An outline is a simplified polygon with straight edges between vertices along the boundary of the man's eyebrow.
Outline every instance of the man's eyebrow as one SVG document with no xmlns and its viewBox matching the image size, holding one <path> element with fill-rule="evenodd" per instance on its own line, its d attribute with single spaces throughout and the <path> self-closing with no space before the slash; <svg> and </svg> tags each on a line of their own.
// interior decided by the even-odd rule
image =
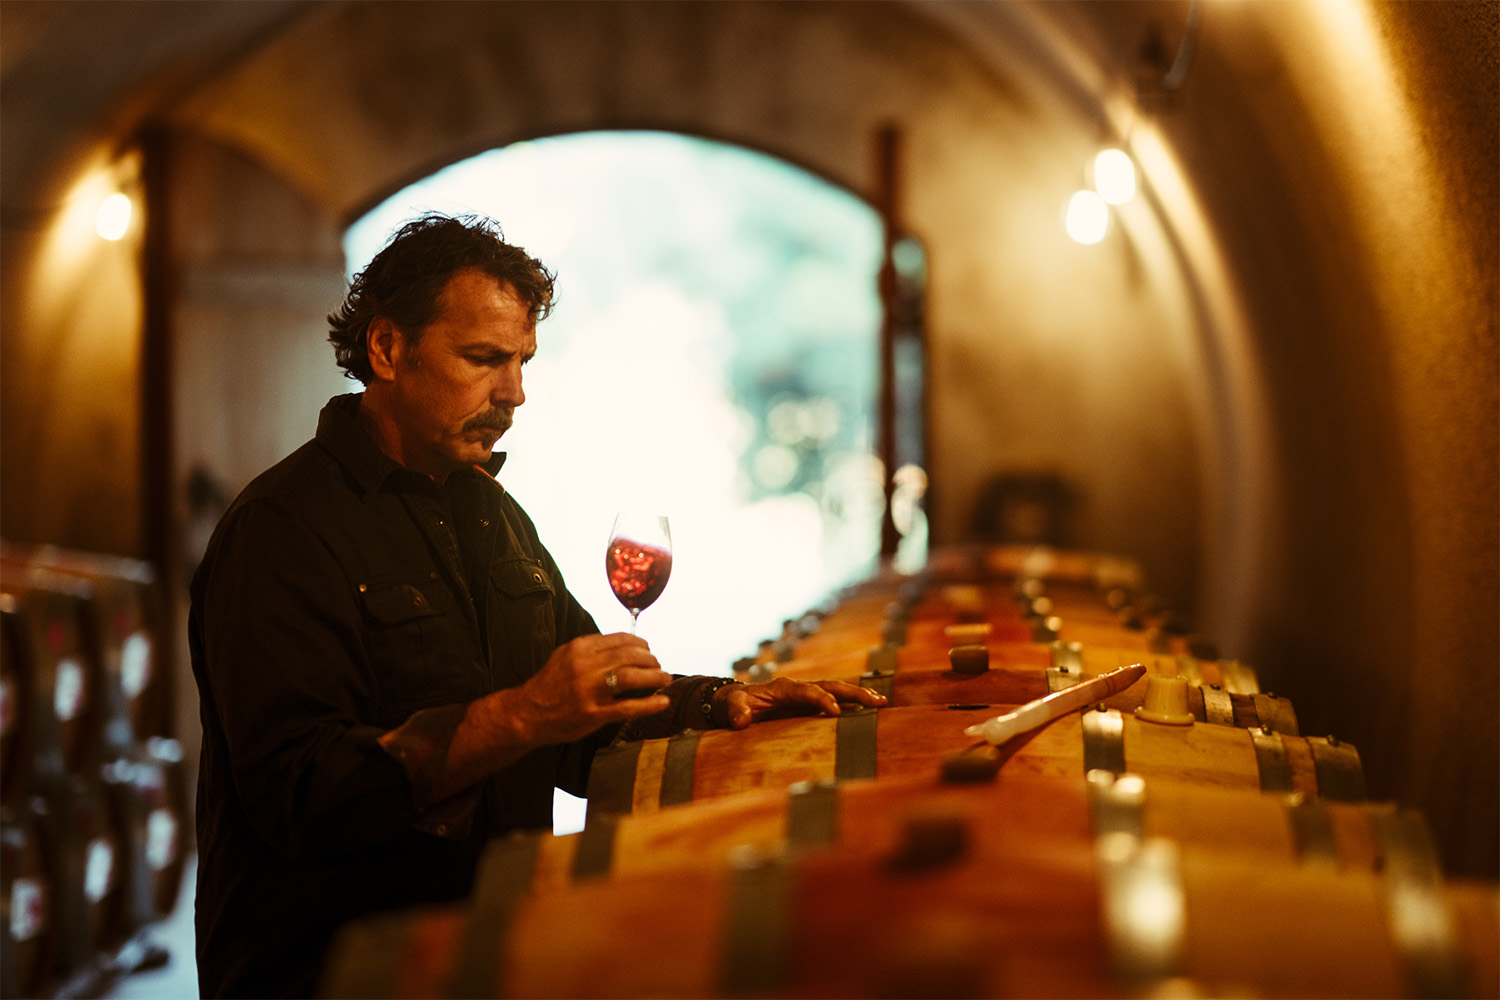
<svg viewBox="0 0 1500 1000">
<path fill-rule="evenodd" d="M 478 341 L 456 345 L 456 349 L 460 354 L 497 358 L 521 357 L 523 363 L 532 359 L 537 353 L 535 346 L 519 350 L 507 349 L 488 341 Z"/>
</svg>

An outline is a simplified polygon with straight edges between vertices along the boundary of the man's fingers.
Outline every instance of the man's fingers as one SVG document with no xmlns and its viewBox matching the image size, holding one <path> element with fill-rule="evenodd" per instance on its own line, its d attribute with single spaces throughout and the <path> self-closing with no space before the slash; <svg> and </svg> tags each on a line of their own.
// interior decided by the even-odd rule
<svg viewBox="0 0 1500 1000">
<path fill-rule="evenodd" d="M 841 701 L 851 701 L 870 707 L 879 707 L 885 704 L 888 699 L 874 691 L 856 684 L 842 681 L 817 681 L 812 683 L 821 687 Z"/>
<path fill-rule="evenodd" d="M 728 712 L 728 717 L 730 728 L 738 730 L 746 728 L 753 722 L 753 712 L 746 699 L 742 696 L 731 701 Z"/>
<path fill-rule="evenodd" d="M 821 687 L 815 684 L 787 679 L 777 679 L 759 689 L 752 685 L 748 693 L 763 700 L 768 708 L 773 708 L 800 705 L 809 705 L 828 715 L 840 715 L 841 711 L 837 699 Z"/>
<path fill-rule="evenodd" d="M 841 702 L 877 708 L 888 703 L 885 697 L 859 685 L 840 681 L 824 681 L 806 682 L 782 678 L 764 684 L 736 685 L 725 689 L 727 701 L 727 719 L 731 728 L 741 729 L 758 719 L 766 719 L 805 713 L 811 710 L 827 716 L 838 716 L 842 714 Z"/>
<path fill-rule="evenodd" d="M 654 691 L 671 683 L 671 675 L 659 669 L 655 668 L 621 666 L 612 667 L 603 674 L 605 686 L 615 695 L 635 691 Z M 612 686 L 608 682 L 608 677 L 612 674 L 616 680 Z"/>
<path fill-rule="evenodd" d="M 594 655 L 591 663 L 610 669 L 629 669 L 642 668 L 661 673 L 661 665 L 642 640 L 634 643 L 622 643 L 603 646 L 593 651 Z M 635 637 L 626 636 L 631 640 Z"/>
<path fill-rule="evenodd" d="M 839 715 L 842 711 L 839 701 L 835 696 L 817 684 L 805 684 L 798 688 L 798 692 L 806 702 L 816 705 L 827 715 Z"/>
</svg>

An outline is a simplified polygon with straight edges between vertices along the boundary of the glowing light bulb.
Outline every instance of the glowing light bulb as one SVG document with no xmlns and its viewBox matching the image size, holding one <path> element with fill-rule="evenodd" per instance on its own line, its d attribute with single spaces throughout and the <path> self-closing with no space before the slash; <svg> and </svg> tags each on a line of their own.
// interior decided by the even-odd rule
<svg viewBox="0 0 1500 1000">
<path fill-rule="evenodd" d="M 123 238 L 129 227 L 133 208 L 130 198 L 122 193 L 115 193 L 108 196 L 100 203 L 96 217 L 96 227 L 100 238 L 111 241 L 117 241 Z"/>
<path fill-rule="evenodd" d="M 1093 191 L 1081 190 L 1074 194 L 1070 200 L 1066 217 L 1066 229 L 1070 237 L 1081 244 L 1095 244 L 1102 240 L 1107 230 L 1109 215 L 1108 207 L 1100 196 Z"/>
<path fill-rule="evenodd" d="M 1129 202 L 1136 194 L 1136 178 L 1134 165 L 1129 155 L 1120 149 L 1110 148 L 1102 151 L 1097 155 L 1094 165 L 1095 188 L 1102 199 L 1108 204 L 1119 205 Z"/>
</svg>

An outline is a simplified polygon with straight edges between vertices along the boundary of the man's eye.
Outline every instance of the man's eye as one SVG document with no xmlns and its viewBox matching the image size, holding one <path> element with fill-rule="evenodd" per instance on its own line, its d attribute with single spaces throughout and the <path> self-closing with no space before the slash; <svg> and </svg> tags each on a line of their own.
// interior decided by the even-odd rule
<svg viewBox="0 0 1500 1000">
<path fill-rule="evenodd" d="M 473 354 L 464 356 L 472 365 L 488 367 L 498 367 L 506 365 L 516 359 L 517 355 L 506 353 L 496 354 Z M 520 357 L 520 364 L 524 366 L 531 360 L 530 356 Z"/>
</svg>

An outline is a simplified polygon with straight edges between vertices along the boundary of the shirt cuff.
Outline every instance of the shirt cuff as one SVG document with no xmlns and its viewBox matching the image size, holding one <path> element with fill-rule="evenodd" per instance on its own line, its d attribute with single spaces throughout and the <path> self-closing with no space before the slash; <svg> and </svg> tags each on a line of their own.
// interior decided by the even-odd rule
<svg viewBox="0 0 1500 1000">
<path fill-rule="evenodd" d="M 626 722 L 614 740 L 616 744 L 641 740 L 668 737 L 688 729 L 726 728 L 727 720 L 719 720 L 713 712 L 713 696 L 722 686 L 737 682 L 729 678 L 697 675 L 675 677 L 673 681 L 657 692 L 668 696 L 670 704 L 666 710 L 647 717 Z"/>
<path fill-rule="evenodd" d="M 470 836 L 483 792 L 482 783 L 441 801 L 432 802 L 435 779 L 444 769 L 453 738 L 467 711 L 468 705 L 456 704 L 418 711 L 381 743 L 381 747 L 400 763 L 408 778 L 417 814 L 413 824 L 414 829 L 447 839 L 462 840 Z"/>
</svg>

